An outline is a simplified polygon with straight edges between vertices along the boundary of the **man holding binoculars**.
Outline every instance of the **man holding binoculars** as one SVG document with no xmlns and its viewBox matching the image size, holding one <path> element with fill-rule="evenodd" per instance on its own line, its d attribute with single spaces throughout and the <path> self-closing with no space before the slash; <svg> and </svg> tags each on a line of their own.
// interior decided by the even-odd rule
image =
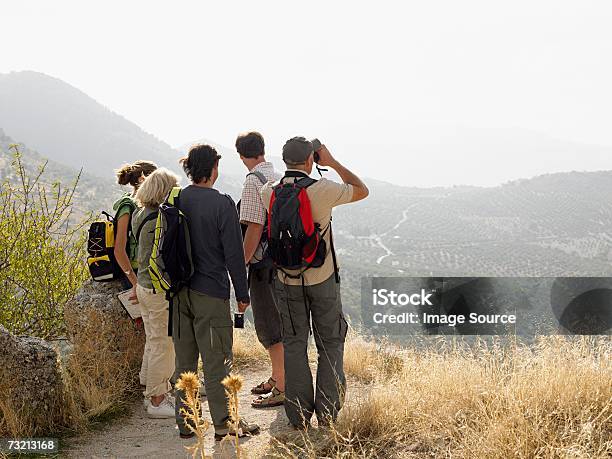
<svg viewBox="0 0 612 459">
<path fill-rule="evenodd" d="M 283 160 L 288 168 L 278 184 L 268 183 L 261 190 L 264 205 L 269 212 L 270 238 L 272 253 L 277 271 L 275 291 L 282 324 L 285 373 L 285 409 L 290 422 L 295 428 L 307 428 L 313 414 L 317 415 L 319 425 L 325 425 L 336 418 L 343 401 L 346 383 L 343 367 L 344 344 L 348 326 L 343 315 L 340 292 L 340 280 L 333 244 L 331 221 L 333 207 L 362 200 L 370 193 L 361 179 L 341 164 L 319 140 L 310 141 L 302 137 L 293 137 L 283 146 Z M 289 250 L 291 234 L 286 221 L 275 223 L 275 219 L 295 219 L 296 212 L 284 213 L 289 202 L 288 194 L 303 192 L 308 196 L 299 195 L 300 215 L 306 223 L 300 222 L 298 228 L 314 227 L 314 232 L 308 236 L 308 244 L 315 240 L 315 252 L 305 257 L 300 267 L 281 261 L 296 258 L 295 253 L 283 256 L 282 250 Z M 318 363 L 315 394 L 307 353 L 309 335 L 312 330 L 318 353 Z M 339 183 L 323 178 L 316 180 L 309 178 L 316 160 L 317 166 L 332 168 L 344 183 Z M 278 228 L 283 228 L 279 235 L 286 240 L 275 243 Z"/>
</svg>

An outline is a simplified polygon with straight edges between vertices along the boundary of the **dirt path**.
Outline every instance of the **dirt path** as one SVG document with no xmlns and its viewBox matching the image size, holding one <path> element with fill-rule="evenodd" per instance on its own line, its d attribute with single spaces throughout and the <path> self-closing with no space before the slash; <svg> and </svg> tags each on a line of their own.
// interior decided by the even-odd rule
<svg viewBox="0 0 612 459">
<path fill-rule="evenodd" d="M 193 444 L 193 440 L 180 440 L 174 419 L 157 420 L 146 418 L 141 400 L 132 406 L 132 414 L 128 417 L 122 418 L 98 431 L 89 432 L 77 438 L 67 440 L 67 444 L 62 450 L 62 457 L 79 458 L 116 457 L 179 458 L 190 457 L 185 450 L 184 446 Z M 255 422 L 260 425 L 262 431 L 259 435 L 241 440 L 244 456 L 252 458 L 264 457 L 268 449 L 272 436 L 291 431 L 288 426 L 283 407 L 278 407 L 261 410 L 251 408 L 250 403 L 251 399 L 250 388 L 269 377 L 265 371 L 245 370 L 241 372 L 246 381 L 240 394 L 241 414 L 250 422 Z M 213 430 L 211 426 L 207 436 L 207 454 L 216 457 L 235 457 L 232 444 L 228 442 L 214 442 Z M 210 419 L 207 403 L 203 403 L 206 419 Z"/>
</svg>

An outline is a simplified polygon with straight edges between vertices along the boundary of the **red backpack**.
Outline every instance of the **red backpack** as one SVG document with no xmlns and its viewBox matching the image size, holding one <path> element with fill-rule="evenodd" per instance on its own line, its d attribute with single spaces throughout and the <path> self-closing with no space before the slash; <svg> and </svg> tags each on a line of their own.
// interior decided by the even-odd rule
<svg viewBox="0 0 612 459">
<path fill-rule="evenodd" d="M 323 266 L 327 252 L 326 243 L 323 237 L 326 231 L 330 230 L 330 242 L 335 271 L 337 276 L 336 260 L 331 233 L 331 221 L 326 230 L 322 232 L 319 224 L 313 221 L 310 200 L 307 193 L 307 188 L 317 182 L 304 173 L 295 171 L 287 171 L 283 178 L 292 177 L 293 181 L 282 181 L 274 187 L 270 202 L 268 214 L 268 254 L 271 258 L 275 267 L 283 272 L 289 277 L 300 278 L 303 272 L 310 268 Z M 300 270 L 299 275 L 291 275 L 285 270 Z"/>
</svg>

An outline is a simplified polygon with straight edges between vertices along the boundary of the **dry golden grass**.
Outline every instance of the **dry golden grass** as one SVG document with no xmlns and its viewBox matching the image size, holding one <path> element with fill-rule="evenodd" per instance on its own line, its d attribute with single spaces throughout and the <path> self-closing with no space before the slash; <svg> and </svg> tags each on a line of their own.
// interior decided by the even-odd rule
<svg viewBox="0 0 612 459">
<path fill-rule="evenodd" d="M 133 321 L 127 318 L 123 320 L 109 320 L 101 311 L 89 310 L 87 321 L 82 321 L 82 325 L 74 328 L 73 351 L 69 358 L 65 372 L 67 390 L 73 397 L 78 410 L 89 420 L 97 420 L 120 413 L 125 409 L 128 403 L 139 391 L 138 376 L 142 360 L 144 341 L 144 332 L 136 329 Z"/>
<path fill-rule="evenodd" d="M 12 380 L 0 379 L 0 437 L 29 437 L 40 436 L 46 433 L 63 429 L 68 425 L 73 425 L 74 419 L 72 400 L 62 385 L 56 387 L 53 393 L 45 394 L 42 399 L 38 398 L 39 392 L 33 391 L 21 380 Z"/>
<path fill-rule="evenodd" d="M 12 396 L 10 391 L 0 394 L 0 436 L 15 437 L 34 437 L 56 429 L 60 429 L 70 422 L 71 413 L 69 407 L 64 406 L 64 400 L 60 397 L 50 397 L 46 403 L 50 405 L 50 409 L 43 415 L 27 403 L 14 404 L 17 397 Z"/>
<path fill-rule="evenodd" d="M 400 349 L 385 342 L 376 342 L 366 339 L 357 332 L 351 329 L 347 335 L 344 366 L 346 374 L 354 377 L 364 382 L 371 382 L 374 378 L 382 376 L 388 377 L 401 370 L 403 363 Z M 250 323 L 246 323 L 244 329 L 235 330 L 233 338 L 233 365 L 239 368 L 254 366 L 261 367 L 263 362 L 269 362 L 269 356 L 267 351 L 258 341 L 254 326 Z M 316 347 L 312 341 L 308 349 L 309 360 L 313 365 L 317 360 L 317 354 Z"/>
<path fill-rule="evenodd" d="M 262 362 L 269 361 L 269 356 L 267 351 L 259 342 L 257 338 L 254 326 L 250 323 L 245 323 L 245 328 L 234 330 L 233 339 L 233 365 L 238 367 L 261 366 Z"/>
<path fill-rule="evenodd" d="M 404 361 L 401 353 L 401 349 L 385 341 L 376 342 L 373 340 L 368 340 L 351 328 L 346 338 L 345 349 L 344 369 L 347 376 L 351 376 L 362 382 L 370 383 L 377 379 L 381 379 L 386 380 L 402 371 L 404 365 Z"/>
<path fill-rule="evenodd" d="M 353 395 L 341 413 L 336 425 L 329 430 L 311 429 L 307 434 L 295 436 L 276 445 L 273 452 L 279 456 L 336 457 L 443 457 L 470 458 L 606 458 L 612 456 L 612 343 L 611 339 L 544 337 L 534 346 L 482 344 L 472 348 L 440 344 L 436 349 L 420 350 L 414 348 L 406 350 L 404 368 L 398 375 L 389 378 L 374 376 L 372 385 L 362 394 Z"/>
</svg>

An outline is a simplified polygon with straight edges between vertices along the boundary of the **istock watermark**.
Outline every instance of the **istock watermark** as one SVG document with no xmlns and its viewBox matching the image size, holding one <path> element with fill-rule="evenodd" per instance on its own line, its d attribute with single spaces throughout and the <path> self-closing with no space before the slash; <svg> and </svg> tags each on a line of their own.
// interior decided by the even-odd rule
<svg viewBox="0 0 612 459">
<path fill-rule="evenodd" d="M 362 321 L 365 328 L 375 334 L 398 335 L 511 335 L 532 336 L 546 334 L 610 335 L 612 328 L 612 278 L 599 277 L 561 278 L 548 277 L 538 278 L 462 277 L 370 277 L 362 279 Z"/>
<path fill-rule="evenodd" d="M 399 294 L 394 291 L 385 289 L 372 289 L 373 297 L 373 304 L 378 305 L 385 306 L 389 304 L 395 306 L 399 305 L 403 306 L 411 304 L 412 305 L 432 305 L 430 299 L 433 293 L 428 293 L 422 288 L 420 293 L 414 293 L 410 294 L 404 293 Z"/>
</svg>

